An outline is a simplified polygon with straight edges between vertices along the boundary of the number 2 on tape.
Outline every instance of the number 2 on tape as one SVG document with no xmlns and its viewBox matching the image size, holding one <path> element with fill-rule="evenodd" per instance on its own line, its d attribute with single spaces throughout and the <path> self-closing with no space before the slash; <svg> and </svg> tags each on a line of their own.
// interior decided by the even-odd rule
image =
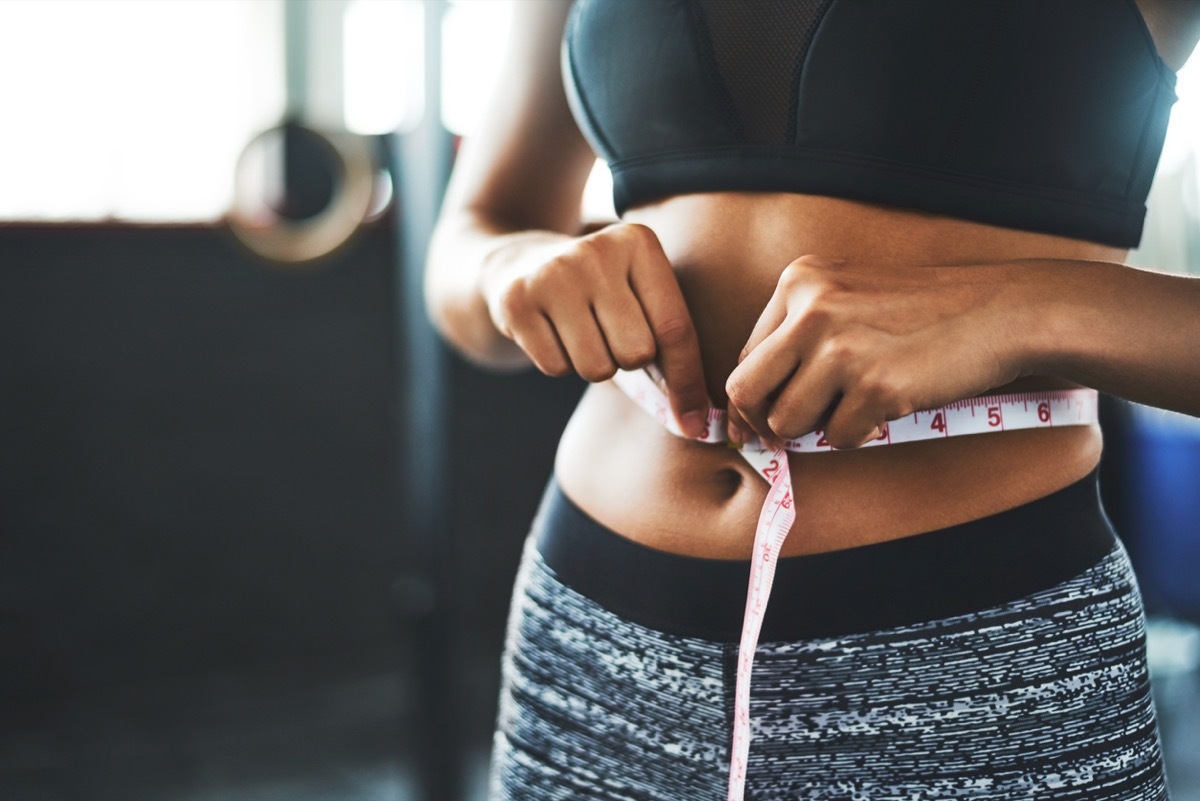
<svg viewBox="0 0 1200 801">
<path fill-rule="evenodd" d="M 756 439 L 744 444 L 738 452 L 770 485 L 756 528 L 750 568 L 747 601 L 740 641 L 735 691 L 735 706 L 728 800 L 743 801 L 750 739 L 750 685 L 754 655 L 775 572 L 778 557 L 795 517 L 793 492 L 787 451 L 807 452 L 832 450 L 822 429 L 784 443 L 786 448 L 769 449 Z M 882 425 L 880 435 L 863 446 L 869 447 L 953 436 L 1062 425 L 1091 424 L 1097 420 L 1097 392 L 1091 389 L 1075 389 L 1043 392 L 990 395 L 967 399 L 937 409 L 920 411 Z M 632 371 L 618 371 L 612 380 L 639 406 L 663 423 L 673 434 L 682 435 L 659 382 L 663 377 L 655 368 Z M 722 442 L 726 440 L 725 413 L 711 409 L 700 442 Z"/>
</svg>

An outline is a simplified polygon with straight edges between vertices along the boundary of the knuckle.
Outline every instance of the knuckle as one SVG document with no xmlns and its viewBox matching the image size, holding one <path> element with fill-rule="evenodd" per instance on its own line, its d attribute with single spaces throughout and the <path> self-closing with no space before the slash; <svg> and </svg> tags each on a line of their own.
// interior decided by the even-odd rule
<svg viewBox="0 0 1200 801">
<path fill-rule="evenodd" d="M 535 360 L 535 364 L 540 371 L 546 375 L 553 377 L 562 377 L 571 373 L 571 367 L 569 363 L 560 357 L 545 357 L 540 360 Z"/>
<path fill-rule="evenodd" d="M 741 406 L 745 400 L 743 396 L 744 389 L 740 381 L 732 377 L 727 380 L 724 388 L 728 403 L 732 406 Z"/>
<path fill-rule="evenodd" d="M 889 376 L 877 371 L 862 374 L 856 383 L 856 389 L 863 396 L 865 400 L 873 406 L 889 409 L 899 403 L 897 389 Z"/>
<path fill-rule="evenodd" d="M 637 223 L 629 223 L 623 226 L 624 232 L 632 241 L 637 247 L 657 247 L 659 243 L 657 236 L 651 228 L 643 224 Z"/>
<path fill-rule="evenodd" d="M 695 336 L 691 321 L 685 317 L 671 317 L 661 322 L 655 327 L 654 336 L 656 341 L 669 348 L 677 347 L 689 343 Z"/>
<path fill-rule="evenodd" d="M 554 276 L 558 291 L 582 292 L 591 295 L 598 290 L 604 290 L 612 284 L 618 271 L 614 267 L 614 250 L 611 242 L 599 238 L 585 240 L 579 244 L 576 250 L 569 259 L 561 259 L 559 267 Z"/>
<path fill-rule="evenodd" d="M 619 366 L 623 369 L 635 369 L 652 362 L 656 355 L 656 349 L 653 342 L 640 342 L 626 348 L 614 355 Z"/>
<path fill-rule="evenodd" d="M 812 270 L 805 260 L 809 257 L 800 257 L 787 265 L 782 272 L 778 283 L 782 287 L 792 287 L 805 282 Z"/>
<path fill-rule="evenodd" d="M 843 364 L 853 359 L 855 351 L 852 343 L 845 337 L 838 336 L 829 338 L 819 348 L 819 358 L 830 360 L 836 363 Z"/>
<path fill-rule="evenodd" d="M 798 263 L 811 270 L 827 271 L 846 264 L 846 260 L 818 254 L 806 254 L 794 260 L 794 263 Z"/>
<path fill-rule="evenodd" d="M 732 377 L 726 381 L 725 391 L 730 404 L 736 406 L 740 409 L 744 409 L 749 406 L 751 399 L 747 388 L 743 381 L 737 378 Z"/>
<path fill-rule="evenodd" d="M 603 272 L 604 259 L 598 255 L 593 246 L 589 246 L 582 252 L 577 253 L 570 257 L 559 258 L 541 273 L 548 290 L 560 294 L 567 291 L 579 292 L 582 288 L 586 292 L 586 287 L 595 277 Z"/>
<path fill-rule="evenodd" d="M 803 283 L 820 287 L 831 284 L 826 274 L 833 265 L 839 263 L 835 260 L 813 254 L 806 254 L 795 259 L 786 266 L 781 274 L 780 281 L 792 285 Z"/>
<path fill-rule="evenodd" d="M 561 288 L 574 271 L 570 259 L 560 256 L 546 263 L 535 273 L 526 280 L 524 288 L 526 296 L 533 297 L 548 297 L 559 293 Z"/>
<path fill-rule="evenodd" d="M 850 449 L 858 447 L 862 442 L 862 437 L 853 435 L 846 431 L 841 429 L 826 429 L 825 436 L 831 447 L 837 449 Z"/>
<path fill-rule="evenodd" d="M 499 308 L 504 324 L 510 328 L 527 316 L 531 308 L 528 288 L 524 282 L 515 282 L 500 298 Z"/>
<path fill-rule="evenodd" d="M 886 420 L 898 419 L 911 414 L 914 409 L 910 398 L 894 374 L 878 370 L 863 377 L 861 390 L 871 407 Z"/>
<path fill-rule="evenodd" d="M 766 421 L 767 427 L 776 435 L 783 438 L 790 438 L 796 434 L 795 425 L 788 419 L 788 415 L 779 409 L 773 409 L 767 416 Z"/>
<path fill-rule="evenodd" d="M 602 260 L 610 250 L 609 237 L 602 232 L 578 240 L 569 252 L 574 259 L 584 262 Z"/>
<path fill-rule="evenodd" d="M 589 382 L 596 383 L 608 380 L 614 376 L 617 368 L 613 363 L 609 362 L 605 364 L 591 364 L 580 368 L 578 372 L 582 378 Z"/>
<path fill-rule="evenodd" d="M 822 298 L 814 298 L 803 310 L 802 317 L 804 328 L 821 330 L 830 328 L 835 322 L 834 312 Z"/>
</svg>

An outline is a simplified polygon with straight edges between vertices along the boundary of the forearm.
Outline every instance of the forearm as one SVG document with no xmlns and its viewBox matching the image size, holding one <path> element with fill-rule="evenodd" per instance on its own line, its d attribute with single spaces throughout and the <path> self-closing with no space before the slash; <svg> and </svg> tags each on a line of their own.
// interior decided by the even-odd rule
<svg viewBox="0 0 1200 801">
<path fill-rule="evenodd" d="M 1020 372 L 1055 375 L 1139 403 L 1200 416 L 1200 278 L 1156 272 L 1110 262 L 1048 260 L 1031 263 L 1030 280 L 1014 275 L 1014 289 L 1019 295 L 1016 337 L 1023 338 L 1026 356 Z"/>
</svg>

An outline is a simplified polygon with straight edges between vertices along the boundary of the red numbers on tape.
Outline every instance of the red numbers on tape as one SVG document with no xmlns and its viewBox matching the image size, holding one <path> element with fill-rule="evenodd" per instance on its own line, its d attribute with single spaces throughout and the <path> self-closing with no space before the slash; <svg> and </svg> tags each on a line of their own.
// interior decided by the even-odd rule
<svg viewBox="0 0 1200 801">
<path fill-rule="evenodd" d="M 771 484 L 756 533 L 748 590 L 748 600 L 739 651 L 728 800 L 743 800 L 750 732 L 749 687 L 755 649 L 774 574 L 775 563 L 795 516 L 789 465 L 784 451 L 767 449 L 756 441 L 743 445 L 739 453 Z M 1096 391 L 1081 389 L 977 397 L 936 409 L 919 412 L 881 426 L 881 432 L 872 442 L 896 443 L 958 435 L 986 433 L 1052 424 L 1053 409 L 1073 411 L 1072 419 L 1063 424 L 1090 424 L 1096 421 Z M 628 395 L 676 434 L 680 433 L 670 419 L 667 400 L 654 370 L 619 371 L 613 381 Z M 787 450 L 800 451 L 831 450 L 823 429 L 787 442 Z M 712 443 L 725 440 L 725 413 L 713 410 L 701 439 Z M 986 427 L 976 412 L 981 408 L 986 409 Z M 1030 403 L 1036 404 L 1036 416 L 1027 412 Z M 926 427 L 925 414 L 932 414 Z"/>
</svg>

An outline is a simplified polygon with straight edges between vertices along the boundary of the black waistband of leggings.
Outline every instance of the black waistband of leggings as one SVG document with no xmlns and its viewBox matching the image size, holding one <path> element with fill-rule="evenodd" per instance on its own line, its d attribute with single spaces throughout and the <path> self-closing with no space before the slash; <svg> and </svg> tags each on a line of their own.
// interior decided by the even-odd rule
<svg viewBox="0 0 1200 801">
<path fill-rule="evenodd" d="M 1088 476 L 1041 499 L 983 518 L 925 533 L 838 551 L 780 558 L 760 640 L 767 641 L 795 640 L 881 630 L 978 611 L 1057 585 L 1091 567 L 1112 550 L 1116 537 L 1100 503 L 1097 469 Z M 748 562 L 676 555 L 635 543 L 595 521 L 566 496 L 553 477 L 547 486 L 534 525 L 537 549 L 559 580 L 627 620 L 672 634 L 729 642 L 739 639 L 747 590 Z M 798 520 L 789 536 L 803 536 L 804 520 Z"/>
</svg>

